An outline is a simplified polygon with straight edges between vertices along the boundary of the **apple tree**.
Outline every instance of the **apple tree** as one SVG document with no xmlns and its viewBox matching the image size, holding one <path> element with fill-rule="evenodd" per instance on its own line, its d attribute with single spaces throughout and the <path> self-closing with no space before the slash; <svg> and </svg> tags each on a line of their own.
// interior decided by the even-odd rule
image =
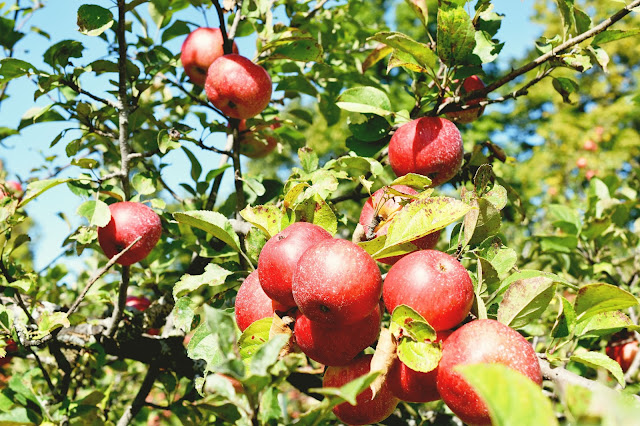
<svg viewBox="0 0 640 426">
<path fill-rule="evenodd" d="M 353 424 L 536 424 L 633 422 L 640 414 L 638 297 L 640 262 L 640 151 L 637 46 L 639 1 L 565 0 L 537 2 L 534 19 L 545 31 L 524 56 L 504 66 L 499 26 L 511 17 L 496 13 L 491 0 L 324 1 L 260 0 L 130 0 L 78 2 L 76 38 L 59 40 L 54 21 L 49 29 L 29 25 L 29 19 L 60 7 L 54 2 L 17 0 L 0 4 L 0 112 L 14 96 L 33 97 L 33 105 L 16 124 L 1 122 L 0 249 L 0 422 L 10 424 Z M 76 216 L 84 221 L 69 233 L 52 264 L 34 268 L 37 245 L 29 212 L 56 187 L 77 199 Z M 11 177 L 12 143 L 29 130 L 54 122 L 61 127 L 48 140 L 31 142 L 48 155 L 19 181 Z M 21 47 L 30 42 L 47 43 L 39 58 Z M 175 156 L 187 158 L 190 168 L 176 171 Z M 251 39 L 256 51 L 244 52 L 237 41 Z M 28 94 L 11 91 L 20 81 L 29 83 Z"/>
</svg>

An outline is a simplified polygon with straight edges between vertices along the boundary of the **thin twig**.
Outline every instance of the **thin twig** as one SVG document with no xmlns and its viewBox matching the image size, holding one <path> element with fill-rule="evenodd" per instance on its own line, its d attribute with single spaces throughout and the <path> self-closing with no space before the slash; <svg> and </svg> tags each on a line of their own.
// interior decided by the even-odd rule
<svg viewBox="0 0 640 426">
<path fill-rule="evenodd" d="M 111 319 L 111 323 L 105 334 L 108 337 L 113 337 L 116 331 L 124 310 L 126 302 L 127 292 L 129 284 L 130 278 L 130 266 L 123 266 L 122 271 L 122 279 L 118 291 L 118 299 L 116 304 L 114 304 L 114 310 Z"/>
<path fill-rule="evenodd" d="M 149 368 L 146 374 L 138 392 L 132 403 L 127 408 L 122 416 L 118 421 L 117 426 L 125 426 L 131 423 L 140 410 L 145 404 L 145 400 L 150 392 L 159 372 L 159 369 L 154 362 Z"/>
<path fill-rule="evenodd" d="M 98 96 L 79 87 L 79 85 L 71 80 L 63 79 L 62 78 L 61 83 L 78 93 L 87 96 L 92 99 L 115 109 L 119 108 L 116 102 Z"/>
<path fill-rule="evenodd" d="M 128 139 L 129 109 L 127 91 L 127 74 L 126 70 L 127 58 L 127 45 L 125 37 L 126 30 L 125 25 L 125 18 L 126 4 L 125 0 L 117 0 L 118 8 L 118 25 L 117 29 L 118 51 L 118 70 L 119 74 L 118 89 L 118 105 L 117 105 L 119 121 L 119 143 L 121 158 L 121 180 L 126 200 L 130 199 L 129 165 L 131 150 Z"/>
</svg>

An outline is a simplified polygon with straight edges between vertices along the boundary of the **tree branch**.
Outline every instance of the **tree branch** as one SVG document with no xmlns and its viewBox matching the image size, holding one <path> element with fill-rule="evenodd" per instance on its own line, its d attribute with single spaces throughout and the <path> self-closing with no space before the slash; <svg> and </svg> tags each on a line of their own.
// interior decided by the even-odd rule
<svg viewBox="0 0 640 426">
<path fill-rule="evenodd" d="M 159 372 L 159 369 L 154 362 L 149 368 L 140 387 L 139 391 L 130 406 L 126 409 L 124 413 L 117 423 L 117 426 L 126 426 L 133 420 L 145 403 L 145 399 L 151 390 L 154 383 Z"/>
<path fill-rule="evenodd" d="M 109 337 L 113 337 L 116 331 L 126 304 L 127 292 L 129 284 L 130 278 L 130 266 L 122 266 L 122 279 L 118 291 L 118 299 L 116 304 L 114 304 L 114 310 L 111 319 L 111 323 L 108 328 L 106 334 Z"/>
</svg>

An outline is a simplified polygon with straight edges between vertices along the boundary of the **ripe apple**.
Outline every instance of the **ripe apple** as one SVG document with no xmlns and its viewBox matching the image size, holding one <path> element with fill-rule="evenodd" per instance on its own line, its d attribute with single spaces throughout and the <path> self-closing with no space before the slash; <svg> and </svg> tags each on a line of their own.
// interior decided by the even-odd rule
<svg viewBox="0 0 640 426">
<path fill-rule="evenodd" d="M 352 324 L 367 317 L 378 304 L 382 290 L 382 278 L 375 260 L 363 249 L 350 241 L 338 239 L 327 239 L 316 244 L 303 253 L 299 260 L 295 271 L 292 288 L 293 297 L 298 307 L 305 316 L 312 320 L 337 326 L 343 324 Z"/>
<path fill-rule="evenodd" d="M 141 235 L 141 239 L 116 261 L 122 265 L 130 265 L 144 259 L 156 245 L 160 238 L 162 230 L 160 217 L 149 207 L 141 203 L 124 201 L 126 202 L 117 202 L 109 206 L 111 217 L 109 223 L 104 227 L 98 228 L 98 243 L 107 257 L 111 258 L 127 247 Z"/>
<path fill-rule="evenodd" d="M 352 360 L 363 350 L 375 342 L 379 335 L 382 315 L 379 304 L 367 317 L 353 324 L 340 326 L 329 325 L 312 321 L 298 311 L 294 329 L 294 334 L 297 343 L 301 350 L 310 358 L 325 365 L 332 366 L 346 365 Z"/>
<path fill-rule="evenodd" d="M 383 187 L 376 191 L 365 203 L 362 209 L 359 222 L 365 229 L 375 223 L 373 239 L 387 234 L 390 225 L 393 218 L 404 208 L 403 201 L 410 202 L 410 199 L 399 196 L 387 195 L 387 187 Z M 419 249 L 433 249 L 436 245 L 440 236 L 440 231 L 437 231 L 411 242 Z M 402 185 L 394 185 L 392 188 L 400 192 L 412 195 L 418 194 L 418 191 L 408 186 Z M 392 265 L 398 261 L 403 255 L 378 259 L 378 261 L 385 264 Z"/>
<path fill-rule="evenodd" d="M 254 131 L 247 130 L 246 121 L 244 119 L 240 121 L 239 130 L 240 153 L 250 158 L 260 158 L 264 157 L 273 151 L 277 146 L 277 139 L 273 136 L 268 134 L 264 135 L 260 133 L 260 127 Z M 281 127 L 281 123 L 274 123 L 269 126 L 272 130 Z"/>
<path fill-rule="evenodd" d="M 311 247 L 317 245 L 320 241 L 332 239 L 331 234 L 319 226 L 304 222 L 298 222 L 292 224 L 268 240 L 262 249 L 258 261 L 258 267 L 259 281 L 266 295 L 286 307 L 292 307 L 296 306 L 292 293 L 292 285 L 297 263 L 304 252 Z"/>
<path fill-rule="evenodd" d="M 237 324 L 242 332 L 254 322 L 261 319 L 272 317 L 275 310 L 288 310 L 282 308 L 281 305 L 269 298 L 260 285 L 258 269 L 248 275 L 241 285 L 237 293 L 235 304 L 235 316 Z"/>
<path fill-rule="evenodd" d="M 242 56 L 235 54 L 218 57 L 209 67 L 205 84 L 205 88 L 209 101 L 229 117 L 240 119 L 251 118 L 264 110 L 270 102 L 272 91 L 272 84 L 270 76 L 265 69 Z"/>
<path fill-rule="evenodd" d="M 388 386 L 385 382 L 377 395 L 372 400 L 372 392 L 370 388 L 366 389 L 357 396 L 355 406 L 345 402 L 333 408 L 333 412 L 341 421 L 350 425 L 362 425 L 378 423 L 390 416 L 395 409 L 399 401 L 391 392 Z M 345 366 L 334 366 L 328 367 L 324 375 L 323 382 L 323 387 L 340 387 L 357 378 L 369 372 L 372 355 L 360 355 Z"/>
<path fill-rule="evenodd" d="M 145 297 L 141 296 L 128 296 L 126 299 L 125 306 L 133 308 L 139 310 L 140 312 L 144 312 L 151 305 L 151 301 Z M 150 328 L 147 330 L 147 334 L 152 335 L 159 335 L 160 331 L 158 328 Z"/>
<path fill-rule="evenodd" d="M 639 349 L 638 341 L 634 340 L 631 334 L 624 332 L 613 336 L 620 336 L 610 341 L 605 350 L 607 355 L 618 363 L 624 372 L 628 370 L 632 363 Z"/>
<path fill-rule="evenodd" d="M 472 387 L 455 368 L 456 366 L 483 363 L 499 363 L 511 368 L 525 375 L 541 387 L 542 377 L 538 359 L 532 346 L 517 332 L 511 328 L 497 321 L 489 319 L 471 321 L 455 331 L 447 338 L 438 368 L 437 381 L 437 389 L 445 403 L 463 422 L 475 425 L 491 425 L 491 419 L 486 405 Z M 507 388 L 503 392 L 510 392 Z"/>
<path fill-rule="evenodd" d="M 580 169 L 587 167 L 588 163 L 587 159 L 584 157 L 579 157 L 576 161 L 576 166 Z"/>
<path fill-rule="evenodd" d="M 459 111 L 445 113 L 445 116 L 449 119 L 455 122 L 466 124 L 473 122 L 483 114 L 485 107 L 480 107 L 470 108 Z M 465 79 L 462 85 L 462 90 L 460 94 L 462 96 L 479 89 L 483 89 L 486 85 L 484 83 L 476 74 Z M 476 98 L 466 102 L 466 105 L 476 105 L 482 101 L 486 100 L 486 98 Z"/>
<path fill-rule="evenodd" d="M 211 28 L 203 27 L 195 30 L 189 34 L 182 44 L 181 53 L 181 61 L 184 68 L 185 72 L 193 83 L 204 87 L 208 69 L 215 60 L 224 55 L 222 32 L 219 28 Z M 232 50 L 237 55 L 238 49 L 234 41 Z"/>
<path fill-rule="evenodd" d="M 438 392 L 436 382 L 438 367 L 431 371 L 426 373 L 415 371 L 405 365 L 400 359 L 396 359 L 390 370 L 387 378 L 389 387 L 392 393 L 401 400 L 409 402 L 427 402 L 439 400 L 440 396 Z M 437 331 L 436 341 L 443 342 L 454 332 L 451 330 Z"/>
<path fill-rule="evenodd" d="M 395 132 L 390 141 L 389 148 L 389 162 L 396 175 L 400 177 L 410 173 L 415 173 L 429 176 L 432 181 L 432 186 L 437 186 L 446 182 L 456 175 L 462 164 L 464 151 L 461 134 L 454 124 L 447 119 L 435 117 L 422 117 L 403 125 Z"/>
<path fill-rule="evenodd" d="M 585 141 L 583 145 L 583 149 L 587 151 L 597 151 L 597 145 L 593 140 L 589 139 Z"/>
<path fill-rule="evenodd" d="M 453 328 L 466 318 L 473 304 L 474 294 L 473 286 L 470 276 L 462 264 L 454 257 L 442 252 L 434 250 L 422 250 L 408 254 L 391 267 L 385 279 L 383 289 L 383 297 L 386 308 L 390 313 L 399 305 L 403 304 L 412 308 L 421 315 L 435 330 L 447 330 Z"/>
</svg>

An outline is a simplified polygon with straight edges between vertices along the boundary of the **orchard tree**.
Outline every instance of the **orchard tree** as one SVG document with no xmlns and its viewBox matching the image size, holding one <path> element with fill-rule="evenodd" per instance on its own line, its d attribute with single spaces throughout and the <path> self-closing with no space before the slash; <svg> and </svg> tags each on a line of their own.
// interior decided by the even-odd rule
<svg viewBox="0 0 640 426">
<path fill-rule="evenodd" d="M 0 127 L 0 145 L 6 166 L 0 167 L 0 340 L 0 422 L 10 424 L 338 424 L 534 424 L 635 422 L 640 414 L 638 298 L 640 259 L 638 65 L 639 1 L 538 1 L 534 18 L 545 31 L 524 57 L 504 68 L 498 31 L 503 19 L 489 0 L 326 1 L 258 0 L 122 0 L 77 4 L 78 40 L 54 40 L 56 22 L 49 29 L 29 26 L 29 18 L 60 6 L 40 1 L 17 0 L 0 8 L 0 108 L 5 107 L 13 84 L 30 82 L 34 104 L 17 123 Z M 35 270 L 30 208 L 54 187 L 63 188 L 79 200 L 76 214 L 85 221 L 65 239 L 60 256 L 44 268 Z M 10 177 L 12 150 L 4 149 L 30 127 L 58 121 L 64 129 L 37 147 L 45 152 L 64 145 L 64 166 L 51 154 L 18 182 Z M 166 180 L 176 152 L 187 156 L 191 170 L 179 170 L 181 191 Z M 42 58 L 32 58 L 20 46 L 30 39 L 48 43 Z M 255 39 L 255 55 L 240 50 L 235 39 Z M 98 39 L 104 48 L 98 54 L 79 42 Z M 196 13 L 208 24 L 200 27 L 189 21 Z M 72 274 L 67 266 L 72 259 L 83 268 Z M 179 39 L 181 49 L 167 47 Z"/>
</svg>

